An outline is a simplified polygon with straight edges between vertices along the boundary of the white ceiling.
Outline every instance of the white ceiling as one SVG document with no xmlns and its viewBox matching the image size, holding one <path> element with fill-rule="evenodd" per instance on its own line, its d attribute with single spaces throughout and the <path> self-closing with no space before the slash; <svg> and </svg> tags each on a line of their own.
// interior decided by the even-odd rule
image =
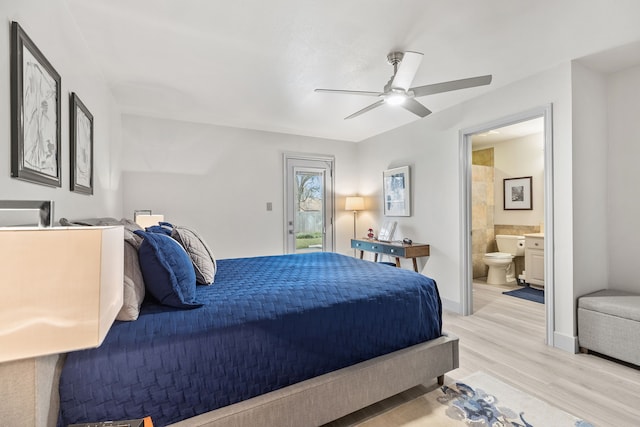
<svg viewBox="0 0 640 427">
<path fill-rule="evenodd" d="M 640 0 L 627 0 L 351 0 L 66 0 L 79 28 L 111 88 L 115 99 L 124 113 L 354 141 L 358 141 L 420 119 L 405 110 L 385 106 L 348 121 L 342 119 L 376 100 L 376 98 L 316 93 L 315 88 L 380 91 L 394 71 L 386 61 L 388 52 L 412 50 L 426 54 L 412 86 L 422 85 L 492 73 L 492 85 L 418 98 L 424 105 L 435 112 L 569 60 L 640 39 Z"/>
<path fill-rule="evenodd" d="M 485 146 L 489 146 L 499 142 L 507 141 L 526 136 L 544 132 L 544 118 L 540 117 L 535 119 L 520 122 L 510 125 L 475 134 L 472 137 L 472 143 L 474 149 Z"/>
</svg>

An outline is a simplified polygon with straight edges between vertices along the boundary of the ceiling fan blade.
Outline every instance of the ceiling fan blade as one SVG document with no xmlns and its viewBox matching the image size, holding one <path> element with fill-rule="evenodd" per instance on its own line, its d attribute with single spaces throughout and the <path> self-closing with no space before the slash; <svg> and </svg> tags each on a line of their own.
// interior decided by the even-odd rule
<svg viewBox="0 0 640 427">
<path fill-rule="evenodd" d="M 345 90 L 323 89 L 315 89 L 315 92 L 333 93 L 340 94 L 362 95 L 367 96 L 379 96 L 382 94 L 379 92 L 363 91 Z"/>
<path fill-rule="evenodd" d="M 409 90 L 414 78 L 423 58 L 423 54 L 418 52 L 413 52 L 409 51 L 404 53 L 402 59 L 399 64 L 391 85 L 392 88 L 400 88 L 404 90 Z"/>
<path fill-rule="evenodd" d="M 491 84 L 492 79 L 492 75 L 485 75 L 476 77 L 463 79 L 417 87 L 409 89 L 415 93 L 416 98 L 417 97 L 435 94 L 444 92 Z"/>
<path fill-rule="evenodd" d="M 358 116 L 364 113 L 380 106 L 384 104 L 384 99 L 381 99 L 376 102 L 354 113 L 347 117 L 345 117 L 345 120 L 353 118 Z"/>
<path fill-rule="evenodd" d="M 414 99 L 410 98 L 405 100 L 401 106 L 411 112 L 421 117 L 425 117 L 431 113 L 431 111 L 423 105 Z"/>
</svg>

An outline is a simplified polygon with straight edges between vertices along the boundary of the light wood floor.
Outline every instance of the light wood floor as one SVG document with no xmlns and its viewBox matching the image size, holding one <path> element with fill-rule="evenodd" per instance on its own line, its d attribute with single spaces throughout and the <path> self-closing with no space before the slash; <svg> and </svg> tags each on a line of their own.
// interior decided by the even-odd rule
<svg viewBox="0 0 640 427">
<path fill-rule="evenodd" d="M 444 330 L 460 337 L 460 368 L 448 373 L 444 379 L 447 384 L 478 371 L 484 371 L 506 383 L 598 426 L 632 427 L 640 425 L 640 370 L 593 355 L 573 354 L 544 345 L 545 325 L 544 305 L 508 296 L 502 295 L 503 288 L 474 283 L 474 315 L 465 317 L 452 313 L 444 312 Z M 418 387 L 328 424 L 332 427 L 354 426 L 381 427 L 405 426 L 415 421 L 416 413 L 403 412 L 403 404 L 436 388 L 435 383 Z"/>
</svg>

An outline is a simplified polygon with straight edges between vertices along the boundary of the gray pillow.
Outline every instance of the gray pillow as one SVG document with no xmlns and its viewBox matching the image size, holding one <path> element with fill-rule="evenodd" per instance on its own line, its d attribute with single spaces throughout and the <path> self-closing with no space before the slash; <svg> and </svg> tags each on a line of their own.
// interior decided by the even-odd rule
<svg viewBox="0 0 640 427">
<path fill-rule="evenodd" d="M 123 306 L 115 319 L 122 321 L 132 321 L 138 319 L 140 308 L 145 296 L 145 286 L 138 258 L 138 248 L 125 239 L 124 244 L 124 283 Z"/>
<path fill-rule="evenodd" d="M 143 238 L 135 234 L 134 231 L 139 230 L 143 230 L 138 224 L 126 218 L 122 218 L 119 222 L 119 225 L 124 225 L 124 241 L 128 242 L 134 246 L 136 250 L 139 250 L 140 246 L 142 242 Z"/>
<path fill-rule="evenodd" d="M 196 231 L 182 226 L 174 226 L 171 235 L 172 238 L 179 242 L 188 254 L 194 267 L 197 283 L 202 284 L 209 285 L 213 284 L 217 266 L 212 252 L 208 246 Z"/>
<path fill-rule="evenodd" d="M 144 231 L 142 227 L 141 227 L 135 222 L 127 218 L 122 218 L 119 222 L 119 224 L 123 225 L 126 229 L 133 231 L 140 230 Z"/>
</svg>

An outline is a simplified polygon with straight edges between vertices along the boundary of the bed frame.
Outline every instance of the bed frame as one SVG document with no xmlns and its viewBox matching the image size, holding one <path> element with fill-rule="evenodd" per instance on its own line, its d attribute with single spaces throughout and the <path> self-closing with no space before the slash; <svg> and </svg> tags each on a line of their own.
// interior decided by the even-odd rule
<svg viewBox="0 0 640 427">
<path fill-rule="evenodd" d="M 241 402 L 206 413 L 171 425 L 173 427 L 248 427 L 257 426 L 304 427 L 322 425 L 423 383 L 428 383 L 436 379 L 441 386 L 444 381 L 444 374 L 459 367 L 458 338 L 448 334 L 433 340 L 410 347 L 332 372 Z"/>
</svg>

